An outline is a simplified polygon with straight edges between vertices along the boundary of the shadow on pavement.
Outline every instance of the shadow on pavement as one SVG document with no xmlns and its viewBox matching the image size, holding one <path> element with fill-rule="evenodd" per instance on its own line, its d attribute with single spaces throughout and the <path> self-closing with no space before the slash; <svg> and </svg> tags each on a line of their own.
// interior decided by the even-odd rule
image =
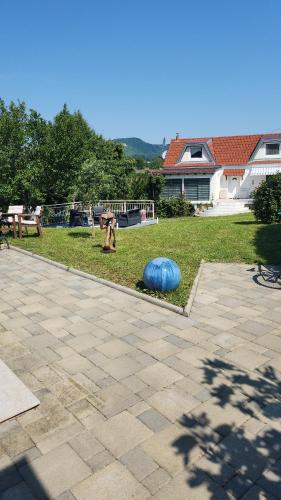
<svg viewBox="0 0 281 500">
<path fill-rule="evenodd" d="M 221 498 L 216 491 L 216 485 L 223 487 L 227 498 L 241 498 L 255 485 L 256 496 L 250 496 L 246 499 L 263 498 L 281 498 L 281 374 L 276 373 L 272 367 L 266 367 L 258 372 L 248 372 L 220 359 L 206 359 L 204 363 L 204 382 L 208 387 L 212 398 L 207 401 L 200 414 L 195 411 L 181 417 L 179 422 L 184 430 L 183 435 L 171 444 L 180 455 L 189 471 L 187 481 L 189 488 L 196 488 L 204 484 L 209 493 L 208 499 L 217 500 Z M 191 452 L 195 446 L 200 447 L 205 453 L 204 459 L 194 465 L 190 463 Z M 261 491 L 265 492 L 265 496 L 259 496 Z"/>
<path fill-rule="evenodd" d="M 12 464 L 0 470 L 0 500 L 48 500 L 51 498 L 35 473 L 30 462 L 23 457 L 21 459 L 16 461 Z"/>
</svg>

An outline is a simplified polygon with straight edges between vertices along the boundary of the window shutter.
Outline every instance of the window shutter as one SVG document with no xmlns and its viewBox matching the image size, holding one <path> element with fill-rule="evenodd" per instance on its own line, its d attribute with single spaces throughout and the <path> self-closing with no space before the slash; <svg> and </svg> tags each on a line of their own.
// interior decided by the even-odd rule
<svg viewBox="0 0 281 500">
<path fill-rule="evenodd" d="M 163 197 L 177 197 L 181 194 L 182 190 L 182 180 L 180 179 L 172 179 L 166 178 L 165 185 L 162 194 Z"/>
</svg>

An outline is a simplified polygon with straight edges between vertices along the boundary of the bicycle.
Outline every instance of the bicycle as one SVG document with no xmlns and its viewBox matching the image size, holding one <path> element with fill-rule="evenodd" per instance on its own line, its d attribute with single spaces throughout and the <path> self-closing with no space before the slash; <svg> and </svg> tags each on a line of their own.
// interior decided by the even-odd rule
<svg viewBox="0 0 281 500">
<path fill-rule="evenodd" d="M 278 266 L 266 265 L 265 265 L 260 262 L 257 266 L 258 270 L 258 273 L 256 277 L 258 282 L 261 286 L 265 286 L 269 288 L 281 289 L 281 270 L 276 267 Z M 259 281 L 259 277 L 261 280 L 263 281 Z"/>
</svg>

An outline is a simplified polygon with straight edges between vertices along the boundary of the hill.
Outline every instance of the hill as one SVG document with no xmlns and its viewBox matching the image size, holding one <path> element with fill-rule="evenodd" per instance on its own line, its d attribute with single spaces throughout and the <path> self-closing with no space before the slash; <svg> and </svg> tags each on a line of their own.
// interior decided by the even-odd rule
<svg viewBox="0 0 281 500">
<path fill-rule="evenodd" d="M 135 157 L 142 157 L 147 160 L 150 160 L 157 157 L 161 156 L 164 149 L 167 147 L 162 144 L 151 144 L 144 141 L 138 138 L 131 137 L 133 138 L 118 138 L 113 140 L 120 143 L 121 143 L 125 146 L 124 149 L 126 156 Z"/>
</svg>

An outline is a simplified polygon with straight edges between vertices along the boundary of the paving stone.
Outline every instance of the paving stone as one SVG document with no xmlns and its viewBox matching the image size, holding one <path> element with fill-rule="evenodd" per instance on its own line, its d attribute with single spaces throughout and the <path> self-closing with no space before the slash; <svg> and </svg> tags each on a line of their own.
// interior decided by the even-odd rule
<svg viewBox="0 0 281 500">
<path fill-rule="evenodd" d="M 141 500 L 149 497 L 149 493 L 133 476 L 124 465 L 114 462 L 92 476 L 82 482 L 71 490 L 77 500 L 87 500 L 91 499 L 107 500 L 111 499 L 118 500 L 125 500 L 130 498 L 134 498 Z"/>
<path fill-rule="evenodd" d="M 107 376 L 99 380 L 97 380 L 97 386 L 102 389 L 105 388 L 109 387 L 116 383 L 116 381 L 113 377 L 109 376 Z"/>
<path fill-rule="evenodd" d="M 170 425 L 170 426 L 155 434 L 144 442 L 141 447 L 155 462 L 173 476 L 181 472 L 185 469 L 185 458 L 183 455 L 183 449 L 188 455 L 188 462 L 190 464 L 198 460 L 203 453 L 198 444 L 194 436 L 189 432 L 174 425 Z"/>
<path fill-rule="evenodd" d="M 6 451 L 9 456 L 13 457 L 28 449 L 33 447 L 34 444 L 27 433 L 23 430 L 15 430 L 17 431 L 6 433 L 1 439 L 0 437 L 0 442 L 3 447 Z"/>
<path fill-rule="evenodd" d="M 127 356 L 122 356 L 116 359 L 113 359 L 104 364 L 103 369 L 110 375 L 117 380 L 120 380 L 129 376 L 137 372 L 142 368 L 141 364 Z"/>
<path fill-rule="evenodd" d="M 237 322 L 235 321 L 229 320 L 220 316 L 214 316 L 212 317 L 205 318 L 203 317 L 202 316 L 201 321 L 206 323 L 210 326 L 222 331 L 227 331 L 236 326 L 237 326 Z M 236 313 L 235 311 L 235 314 L 240 315 Z"/>
<path fill-rule="evenodd" d="M 227 349 L 231 349 L 240 345 L 244 344 L 246 342 L 243 338 L 237 337 L 229 333 L 220 333 L 219 335 L 215 336 L 212 337 L 212 342 L 223 348 Z"/>
<path fill-rule="evenodd" d="M 173 355 L 178 352 L 179 352 L 180 348 L 162 339 L 160 339 L 155 341 L 147 343 L 141 346 L 139 346 L 139 350 L 140 349 L 156 359 L 161 360 Z"/>
<path fill-rule="evenodd" d="M 145 401 L 141 401 L 137 403 L 129 408 L 128 409 L 128 410 L 132 415 L 137 416 L 141 415 L 142 414 L 146 411 L 150 409 L 150 407 Z"/>
<path fill-rule="evenodd" d="M 238 474 L 235 476 L 226 484 L 225 489 L 226 494 L 229 495 L 230 499 L 236 499 L 240 498 L 246 494 L 252 487 L 253 486 L 253 482 L 246 476 L 242 474 Z"/>
<path fill-rule="evenodd" d="M 232 478 L 235 474 L 235 469 L 228 464 L 212 453 L 207 453 L 197 461 L 194 467 L 200 471 L 207 474 L 209 476 L 216 482 L 222 486 Z"/>
<path fill-rule="evenodd" d="M 142 381 L 148 385 L 150 385 L 154 388 L 159 390 L 160 389 L 168 386 L 181 379 L 183 377 L 179 373 L 165 365 L 159 362 L 149 366 L 138 372 L 138 376 Z"/>
<path fill-rule="evenodd" d="M 159 468 L 153 472 L 148 476 L 144 478 L 142 482 L 144 486 L 148 489 L 151 494 L 153 495 L 170 480 L 171 478 L 165 470 L 161 468 Z"/>
<path fill-rule="evenodd" d="M 139 329 L 135 334 L 138 337 L 142 340 L 147 342 L 151 342 L 165 337 L 168 336 L 168 332 L 158 327 L 152 326 L 151 327 Z"/>
<path fill-rule="evenodd" d="M 159 467 L 155 462 L 154 462 L 152 458 L 145 453 L 141 448 L 137 447 L 127 453 L 120 458 L 121 461 L 139 481 L 141 481 Z"/>
<path fill-rule="evenodd" d="M 36 491 L 39 482 L 46 491 L 48 495 L 52 498 L 56 497 L 87 477 L 91 472 L 90 468 L 86 465 L 72 449 L 69 445 L 64 444 L 32 462 L 32 472 L 26 464 L 20 468 L 20 472 L 31 489 L 31 491 Z"/>
<path fill-rule="evenodd" d="M 276 500 L 276 499 L 275 495 L 274 497 L 264 490 L 259 487 L 260 486 L 254 485 L 242 498 L 242 500 Z"/>
<path fill-rule="evenodd" d="M 151 436 L 152 432 L 136 418 L 128 412 L 125 411 L 100 424 L 99 428 L 94 430 L 95 435 L 100 442 L 116 457 L 118 458 Z"/>
<path fill-rule="evenodd" d="M 130 375 L 132 376 L 122 379 L 122 384 L 129 388 L 132 392 L 136 393 L 147 387 L 136 375 Z"/>
<path fill-rule="evenodd" d="M 110 417 L 125 410 L 134 405 L 139 401 L 139 397 L 135 394 L 127 387 L 119 383 L 114 384 L 101 390 L 91 397 L 88 397 L 88 399 L 101 413 L 107 417 Z"/>
<path fill-rule="evenodd" d="M 272 330 L 272 326 L 258 322 L 254 320 L 249 320 L 242 323 L 241 324 L 239 328 L 244 331 L 249 333 L 257 337 L 264 335 L 268 333 Z"/>
<path fill-rule="evenodd" d="M 81 433 L 73 439 L 70 440 L 69 443 L 76 452 L 84 461 L 88 461 L 92 456 L 103 451 L 104 451 L 104 447 L 96 440 L 92 432 L 87 430 Z"/>
<path fill-rule="evenodd" d="M 133 350 L 133 347 L 131 346 L 127 343 L 119 339 L 116 339 L 109 342 L 107 342 L 97 346 L 96 349 L 106 356 L 112 359 L 117 358 L 128 353 Z"/>
<path fill-rule="evenodd" d="M 85 334 L 80 336 L 72 338 L 71 340 L 66 341 L 67 345 L 74 349 L 79 353 L 80 353 L 95 346 L 98 346 L 102 341 L 99 339 L 90 334 Z"/>
<path fill-rule="evenodd" d="M 172 387 L 164 389 L 160 391 L 156 392 L 148 399 L 148 403 L 157 410 L 163 415 L 171 421 L 174 422 L 184 414 L 186 414 L 191 410 L 199 405 L 200 401 L 192 396 L 186 393 L 178 387 L 172 386 Z"/>
<path fill-rule="evenodd" d="M 216 398 L 212 398 L 193 409 L 191 413 L 196 418 L 200 419 L 202 415 L 206 415 L 208 420 L 208 425 L 214 429 L 221 434 L 224 435 L 228 434 L 232 430 L 234 426 L 238 426 L 244 423 L 249 417 L 248 412 L 243 411 L 243 407 L 245 400 L 241 394 L 241 398 L 232 403 L 226 403 L 220 406 Z"/>
<path fill-rule="evenodd" d="M 75 500 L 75 498 L 69 490 L 68 490 L 57 497 L 56 500 Z"/>
<path fill-rule="evenodd" d="M 281 353 L 281 337 L 276 336 L 278 335 L 267 334 L 267 335 L 262 336 L 257 339 L 256 342 L 261 345 L 269 349 L 271 349 L 280 353 Z"/>
<path fill-rule="evenodd" d="M 264 472 L 258 480 L 258 485 L 259 485 L 265 490 L 278 498 L 280 498 L 281 485 L 281 460 L 274 465 L 270 468 L 264 471 Z"/>
<path fill-rule="evenodd" d="M 167 419 L 160 413 L 156 410 L 152 408 L 150 408 L 138 415 L 139 420 L 142 422 L 150 429 L 154 432 L 158 432 L 162 430 L 166 427 L 170 425 L 170 421 Z"/>
<path fill-rule="evenodd" d="M 261 450 L 258 450 L 244 432 L 238 431 L 236 433 L 232 433 L 229 435 L 218 444 L 216 452 L 222 457 L 224 461 L 227 460 L 233 468 L 235 468 L 237 471 L 242 470 L 248 478 L 255 482 L 266 468 L 267 466 L 269 457 L 261 453 Z"/>
<path fill-rule="evenodd" d="M 75 374 L 79 372 L 86 372 L 90 371 L 92 367 L 92 363 L 82 356 L 78 354 L 74 354 L 66 358 L 59 361 L 58 360 L 58 365 L 69 373 L 71 374 Z"/>
<path fill-rule="evenodd" d="M 38 440 L 36 444 L 41 453 L 45 454 L 49 452 L 58 446 L 65 443 L 72 438 L 78 434 L 83 431 L 82 425 L 75 421 L 73 423 L 64 427 L 59 427 L 58 429 L 46 434 L 43 440 Z"/>
<path fill-rule="evenodd" d="M 156 493 L 154 497 L 157 500 L 181 500 L 185 499 L 192 500 L 214 499 L 223 500 L 229 500 L 229 498 L 220 486 L 204 473 L 199 473 L 195 475 L 189 471 L 180 474 L 171 480 Z"/>
<path fill-rule="evenodd" d="M 107 450 L 105 450 L 101 452 L 94 455 L 89 459 L 88 458 L 87 463 L 92 470 L 94 472 L 98 472 L 97 471 L 102 469 L 116 460 L 115 459 Z"/>
<path fill-rule="evenodd" d="M 0 492 L 0 499 L 3 500 L 36 500 L 36 498 L 32 495 L 31 491 L 28 487 L 24 482 L 22 482 L 12 487 L 5 490 L 2 494 Z M 0 489 L 1 491 L 1 486 Z"/>
<path fill-rule="evenodd" d="M 175 356 L 184 361 L 196 367 L 201 368 L 205 366 L 206 362 L 211 361 L 215 359 L 215 356 L 207 351 L 207 350 L 201 348 L 197 346 L 193 346 L 180 352 Z"/>
<path fill-rule="evenodd" d="M 249 370 L 253 370 L 264 364 L 268 359 L 264 356 L 260 354 L 256 353 L 249 349 L 247 349 L 242 346 L 236 349 L 235 349 L 226 355 L 224 358 Z"/>
</svg>

